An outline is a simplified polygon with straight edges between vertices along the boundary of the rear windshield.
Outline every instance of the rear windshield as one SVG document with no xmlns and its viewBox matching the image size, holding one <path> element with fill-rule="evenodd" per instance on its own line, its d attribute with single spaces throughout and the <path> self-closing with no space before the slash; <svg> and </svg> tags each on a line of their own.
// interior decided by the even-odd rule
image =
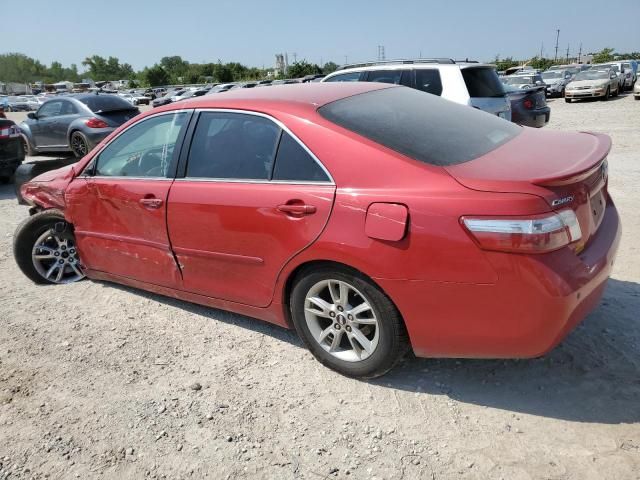
<svg viewBox="0 0 640 480">
<path fill-rule="evenodd" d="M 407 87 L 391 87 L 348 97 L 323 106 L 317 111 L 327 120 L 407 156 L 431 165 L 446 166 L 462 163 L 486 154 L 515 137 L 523 130 L 518 126 L 482 111 L 467 106 L 461 105 Z"/>
<path fill-rule="evenodd" d="M 123 98 L 115 95 L 94 95 L 77 98 L 78 100 L 88 106 L 92 112 L 97 113 L 111 111 L 136 109 L 131 104 Z"/>
<path fill-rule="evenodd" d="M 470 96 L 471 97 L 503 97 L 504 93 L 502 85 L 497 75 L 496 71 L 492 68 L 463 68 L 461 71 Z"/>
</svg>

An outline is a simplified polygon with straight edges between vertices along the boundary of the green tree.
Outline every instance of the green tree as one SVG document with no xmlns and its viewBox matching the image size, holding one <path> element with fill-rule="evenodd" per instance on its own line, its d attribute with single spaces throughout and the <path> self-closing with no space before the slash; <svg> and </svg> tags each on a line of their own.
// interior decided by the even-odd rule
<svg viewBox="0 0 640 480">
<path fill-rule="evenodd" d="M 288 67 L 287 74 L 290 78 L 298 78 L 303 77 L 307 75 L 322 74 L 322 69 L 316 64 L 309 64 L 306 60 L 302 60 L 294 63 Z"/>
<path fill-rule="evenodd" d="M 592 60 L 592 64 L 605 63 L 614 60 L 614 48 L 603 48 L 602 50 L 594 54 Z"/>
<path fill-rule="evenodd" d="M 499 55 L 496 55 L 496 56 L 493 62 L 496 66 L 497 71 L 503 71 L 508 69 L 509 68 L 514 67 L 520 65 L 520 62 L 516 61 L 512 57 L 508 57 L 504 59 L 500 59 Z"/>
<path fill-rule="evenodd" d="M 181 56 L 166 56 L 161 58 L 160 62 L 160 66 L 170 75 L 172 83 L 184 83 L 188 74 L 189 67 L 189 63 L 181 58 Z"/>
<path fill-rule="evenodd" d="M 147 83 L 152 87 L 164 85 L 167 85 L 171 83 L 171 79 L 169 75 L 166 71 L 162 66 L 156 64 L 153 67 L 146 69 L 145 74 L 144 73 Z"/>
<path fill-rule="evenodd" d="M 338 66 L 337 64 L 331 61 L 326 63 L 325 63 L 323 67 L 322 68 L 322 72 L 320 73 L 327 75 L 337 70 Z"/>
<path fill-rule="evenodd" d="M 536 56 L 527 61 L 526 65 L 530 66 L 535 69 L 539 69 L 539 70 L 543 71 L 547 69 L 556 63 L 553 59 L 543 58 Z M 562 63 L 559 59 L 557 63 Z"/>
</svg>

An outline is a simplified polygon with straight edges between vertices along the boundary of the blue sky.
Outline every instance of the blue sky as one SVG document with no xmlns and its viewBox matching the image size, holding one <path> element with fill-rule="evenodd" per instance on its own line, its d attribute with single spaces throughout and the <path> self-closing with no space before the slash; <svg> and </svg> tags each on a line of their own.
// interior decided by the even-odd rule
<svg viewBox="0 0 640 480">
<path fill-rule="evenodd" d="M 88 55 L 115 56 L 139 69 L 157 62 L 162 56 L 179 55 L 191 62 L 234 61 L 257 67 L 274 65 L 274 54 L 288 52 L 290 63 L 294 57 L 316 63 L 332 60 L 339 63 L 376 59 L 378 45 L 384 45 L 387 59 L 426 56 L 439 56 L 491 60 L 497 54 L 524 58 L 538 54 L 543 42 L 545 55 L 553 57 L 556 29 L 560 29 L 560 51 L 564 55 L 569 43 L 571 55 L 576 54 L 580 43 L 584 53 L 609 46 L 621 51 L 640 51 L 640 0 L 618 0 L 608 3 L 601 0 L 531 0 L 527 2 L 494 0 L 403 1 L 355 1 L 199 0 L 106 0 L 98 2 L 53 2 L 49 0 L 31 0 L 27 2 L 0 1 L 0 15 L 4 17 L 11 4 L 21 5 L 13 16 L 21 21 L 2 21 L 0 53 L 22 52 L 48 64 L 55 59 L 66 65 L 79 64 Z M 610 14 L 604 11 L 606 4 L 614 7 Z"/>
</svg>

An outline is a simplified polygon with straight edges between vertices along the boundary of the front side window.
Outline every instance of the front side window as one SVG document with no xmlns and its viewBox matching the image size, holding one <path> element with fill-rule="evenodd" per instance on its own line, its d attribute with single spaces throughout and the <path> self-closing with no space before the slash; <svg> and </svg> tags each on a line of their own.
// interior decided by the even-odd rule
<svg viewBox="0 0 640 480">
<path fill-rule="evenodd" d="M 443 89 L 439 69 L 418 69 L 415 71 L 416 79 L 416 89 L 435 95 L 441 96 Z"/>
<path fill-rule="evenodd" d="M 47 103 L 43 104 L 41 108 L 37 112 L 38 118 L 44 118 L 56 116 L 60 115 L 62 107 L 62 101 L 48 101 Z"/>
<path fill-rule="evenodd" d="M 261 116 L 236 113 L 220 112 L 202 112 L 200 116 L 192 140 L 187 166 L 186 176 L 193 178 L 268 180 L 271 174 L 281 129 L 273 122 Z"/>
<path fill-rule="evenodd" d="M 287 133 L 283 132 L 278 149 L 274 171 L 273 180 L 292 181 L 302 181 L 325 182 L 330 180 L 325 172 L 321 167 L 302 146 Z"/>
<path fill-rule="evenodd" d="M 188 115 L 185 111 L 173 114 L 161 115 L 146 119 L 132 126 L 105 147 L 98 157 L 96 168 L 96 175 L 103 176 L 146 177 L 166 177 L 173 157 L 176 142 L 181 131 L 185 126 Z"/>
<path fill-rule="evenodd" d="M 361 72 L 348 72 L 350 73 L 339 74 L 326 79 L 325 82 L 342 82 L 359 81 L 361 76 Z"/>
</svg>

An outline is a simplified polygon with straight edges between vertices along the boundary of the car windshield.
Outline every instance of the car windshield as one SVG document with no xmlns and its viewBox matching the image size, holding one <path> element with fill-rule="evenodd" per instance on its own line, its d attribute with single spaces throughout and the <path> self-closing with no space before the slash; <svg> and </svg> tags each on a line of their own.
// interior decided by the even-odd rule
<svg viewBox="0 0 640 480">
<path fill-rule="evenodd" d="M 317 111 L 326 119 L 388 148 L 419 161 L 432 165 L 445 166 L 463 163 L 490 152 L 518 135 L 523 130 L 519 126 L 482 111 L 452 102 L 411 88 L 401 87 L 390 87 L 341 99 L 323 106 Z"/>
<path fill-rule="evenodd" d="M 576 75 L 575 80 L 579 81 L 582 80 L 588 80 L 605 79 L 609 78 L 609 73 L 606 71 L 587 70 L 582 72 L 581 72 Z"/>
<path fill-rule="evenodd" d="M 563 78 L 563 72 L 558 70 L 556 71 L 549 71 L 542 73 L 542 78 L 546 80 L 549 79 L 559 79 Z"/>
<path fill-rule="evenodd" d="M 513 85 L 526 85 L 535 83 L 534 78 L 529 76 L 523 77 L 518 76 L 520 77 L 508 77 L 505 79 L 505 83 Z"/>
<path fill-rule="evenodd" d="M 95 113 L 123 110 L 129 110 L 136 109 L 126 100 L 116 95 L 89 95 L 78 98 L 79 101 L 88 106 L 91 111 Z"/>
</svg>

